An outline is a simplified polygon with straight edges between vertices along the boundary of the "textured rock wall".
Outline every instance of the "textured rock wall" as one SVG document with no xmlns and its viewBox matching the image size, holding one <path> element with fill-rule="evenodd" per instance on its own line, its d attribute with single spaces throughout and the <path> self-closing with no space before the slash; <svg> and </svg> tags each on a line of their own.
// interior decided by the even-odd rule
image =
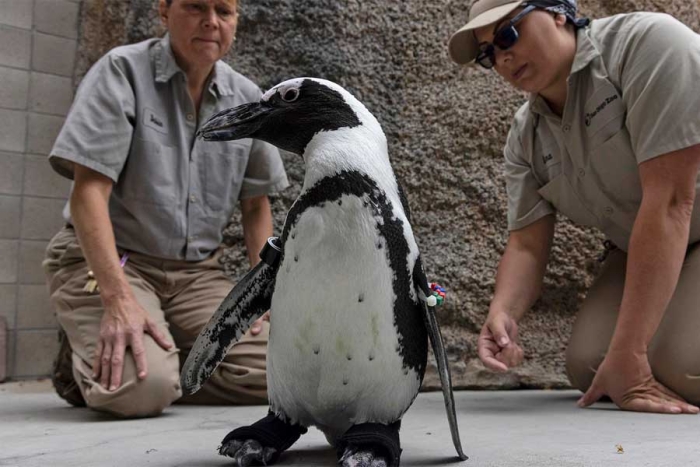
<svg viewBox="0 0 700 467">
<path fill-rule="evenodd" d="M 355 94 L 378 117 L 388 137 L 393 164 L 407 192 L 428 276 L 448 288 L 448 301 L 440 312 L 456 387 L 566 387 L 563 354 L 576 310 L 598 266 L 596 259 L 603 249 L 600 235 L 560 220 L 542 299 L 520 324 L 527 360 L 522 367 L 503 376 L 486 372 L 476 359 L 476 338 L 487 311 L 493 289 L 495 269 L 506 240 L 505 197 L 501 152 L 512 114 L 525 98 L 509 88 L 493 73 L 476 68 L 459 68 L 448 61 L 446 38 L 466 21 L 471 1 L 444 0 L 432 2 L 424 0 L 239 0 L 241 16 L 237 42 L 228 62 L 265 89 L 285 79 L 306 75 L 334 80 Z M 82 15 L 77 81 L 97 58 L 116 45 L 142 40 L 160 31 L 154 0 L 84 0 Z M 640 10 L 669 12 L 700 32 L 700 0 L 585 0 L 580 2 L 581 12 L 592 18 Z M 285 163 L 293 186 L 273 202 L 277 231 L 281 228 L 285 213 L 298 194 L 304 174 L 301 158 L 285 153 Z M 225 264 L 234 278 L 245 272 L 245 253 L 238 247 L 229 249 Z M 228 243 L 242 244 L 242 235 L 235 218 L 226 233 Z M 425 386 L 434 387 L 437 380 L 431 372 Z"/>
</svg>

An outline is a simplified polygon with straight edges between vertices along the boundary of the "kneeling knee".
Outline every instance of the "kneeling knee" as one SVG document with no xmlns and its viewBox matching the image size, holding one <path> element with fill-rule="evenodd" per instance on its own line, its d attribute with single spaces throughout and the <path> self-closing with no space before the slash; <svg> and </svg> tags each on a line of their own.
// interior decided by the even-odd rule
<svg viewBox="0 0 700 467">
<path fill-rule="evenodd" d="M 88 406 L 93 409 L 106 412 L 121 418 L 140 418 L 157 416 L 167 407 L 182 395 L 179 381 L 171 375 L 157 374 L 149 374 L 144 380 L 130 380 L 114 391 L 107 392 L 103 391 L 97 391 L 93 394 L 88 390 L 85 398 Z"/>
</svg>

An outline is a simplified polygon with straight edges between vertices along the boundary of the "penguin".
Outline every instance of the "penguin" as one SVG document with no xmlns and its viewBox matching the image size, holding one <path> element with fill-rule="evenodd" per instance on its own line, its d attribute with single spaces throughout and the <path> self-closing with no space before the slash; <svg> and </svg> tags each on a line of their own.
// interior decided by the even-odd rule
<svg viewBox="0 0 700 467">
<path fill-rule="evenodd" d="M 231 345 L 269 308 L 271 318 L 267 360 L 269 413 L 253 425 L 238 428 L 224 437 L 219 453 L 234 459 L 239 466 L 273 464 L 311 425 L 321 430 L 336 451 L 341 466 L 398 467 L 401 453 L 399 434 L 401 419 L 416 398 L 424 376 L 430 339 L 437 360 L 453 442 L 459 458 L 465 460 L 459 436 L 447 359 L 433 310 L 434 300 L 423 270 L 419 249 L 411 227 L 408 203 L 390 164 L 386 137 L 377 119 L 351 93 L 333 82 L 312 78 L 298 78 L 279 83 L 261 96 L 260 101 L 221 111 L 202 126 L 197 136 L 211 142 L 255 137 L 304 158 L 305 174 L 302 190 L 286 216 L 281 238 L 271 238 L 261 253 L 262 260 L 231 291 L 199 335 L 183 367 L 180 382 L 185 395 L 197 391 L 223 359 Z"/>
</svg>

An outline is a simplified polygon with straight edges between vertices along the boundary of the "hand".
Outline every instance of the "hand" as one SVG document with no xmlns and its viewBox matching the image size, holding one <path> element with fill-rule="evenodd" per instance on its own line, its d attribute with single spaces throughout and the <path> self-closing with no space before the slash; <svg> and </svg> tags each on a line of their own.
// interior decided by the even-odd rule
<svg viewBox="0 0 700 467">
<path fill-rule="evenodd" d="M 681 413 L 696 414 L 700 411 L 697 407 L 689 404 L 682 398 L 657 381 L 652 374 L 646 352 L 616 351 L 609 351 L 597 371 L 591 386 L 578 402 L 579 407 L 590 406 L 604 395 L 608 395 L 618 407 L 624 410 L 644 412 L 667 413 L 677 414 Z"/>
<path fill-rule="evenodd" d="M 479 357 L 486 367 L 495 371 L 505 372 L 511 367 L 515 367 L 522 363 L 524 353 L 518 342 L 517 322 L 507 314 L 503 312 L 491 312 L 481 331 L 478 341 L 478 353 Z"/>
<path fill-rule="evenodd" d="M 145 379 L 148 371 L 143 332 L 150 334 L 156 342 L 165 350 L 169 350 L 172 346 L 145 310 L 138 303 L 134 297 L 122 299 L 105 306 L 93 367 L 93 379 L 100 378 L 100 384 L 112 392 L 121 386 L 126 348 L 130 346 L 135 361 L 138 379 Z"/>
<path fill-rule="evenodd" d="M 266 313 L 257 320 L 255 321 L 251 327 L 251 333 L 254 337 L 255 336 L 261 333 L 263 329 L 263 321 L 265 321 L 269 322 L 270 320 L 270 313 L 268 310 Z"/>
</svg>

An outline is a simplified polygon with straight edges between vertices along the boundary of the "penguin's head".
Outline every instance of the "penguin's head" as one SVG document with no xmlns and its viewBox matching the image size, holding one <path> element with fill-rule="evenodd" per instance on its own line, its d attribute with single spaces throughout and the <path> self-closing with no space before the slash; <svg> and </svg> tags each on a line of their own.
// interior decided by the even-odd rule
<svg viewBox="0 0 700 467">
<path fill-rule="evenodd" d="M 319 133 L 360 126 L 367 121 L 376 121 L 362 104 L 349 93 L 337 84 L 328 81 L 312 78 L 297 78 L 280 83 L 265 93 L 259 102 L 246 104 L 219 112 L 204 124 L 198 132 L 198 136 L 207 141 L 222 141 L 252 138 L 263 140 L 287 151 L 301 155 L 312 138 Z"/>
</svg>

